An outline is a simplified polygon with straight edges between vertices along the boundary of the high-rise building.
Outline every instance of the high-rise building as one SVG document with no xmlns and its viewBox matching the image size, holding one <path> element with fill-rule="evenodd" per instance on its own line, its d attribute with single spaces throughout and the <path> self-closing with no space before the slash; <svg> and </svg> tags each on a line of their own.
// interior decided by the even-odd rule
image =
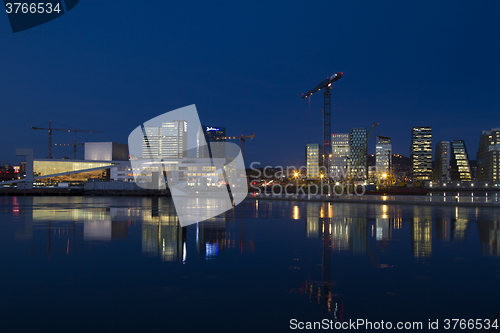
<svg viewBox="0 0 500 333">
<path fill-rule="evenodd" d="M 347 163 L 349 156 L 350 147 L 349 146 L 349 134 L 332 134 L 331 146 L 332 148 L 332 156 L 330 166 L 330 172 L 333 179 L 345 179 L 347 171 Z"/>
<path fill-rule="evenodd" d="M 142 158 L 147 159 L 160 159 L 160 127 L 152 127 L 146 126 L 148 127 L 144 127 L 143 132 Z"/>
<path fill-rule="evenodd" d="M 202 126 L 198 132 L 197 145 L 197 157 L 204 158 L 210 157 L 217 158 L 221 158 L 225 157 L 225 145 L 221 144 L 219 145 L 215 143 L 221 143 L 226 141 L 226 130 L 224 127 Z M 207 145 L 205 146 L 202 138 L 203 136 Z"/>
<path fill-rule="evenodd" d="M 177 120 L 169 122 L 164 122 L 161 127 L 156 127 L 146 126 L 143 130 L 143 135 L 142 158 L 149 159 L 173 159 L 182 158 L 187 156 L 187 122 L 184 120 Z"/>
<path fill-rule="evenodd" d="M 441 181 L 450 181 L 450 141 L 439 141 L 436 147 L 435 157 L 434 180 Z"/>
<path fill-rule="evenodd" d="M 468 181 L 472 181 L 472 175 L 468 156 L 464 140 L 453 140 L 451 144 L 451 153 L 450 170 L 450 174 L 451 180 Z"/>
<path fill-rule="evenodd" d="M 160 146 L 161 154 L 161 158 L 171 159 L 182 158 L 187 156 L 187 121 L 183 120 L 174 120 L 174 121 L 162 123 L 162 127 L 160 128 L 161 142 L 161 148 Z"/>
<path fill-rule="evenodd" d="M 324 153 L 323 146 L 319 144 L 307 144 L 306 149 L 306 164 L 307 172 L 306 177 L 307 179 L 316 180 L 320 178 L 320 172 L 324 165 Z"/>
<path fill-rule="evenodd" d="M 492 128 L 492 129 L 481 132 L 479 147 L 477 155 L 477 180 L 487 181 L 497 185 L 500 184 L 500 128 Z"/>
<path fill-rule="evenodd" d="M 350 152 L 349 163 L 349 178 L 355 180 L 366 180 L 368 175 L 367 164 L 367 147 L 366 143 L 367 139 L 367 132 L 366 128 L 353 128 L 350 130 L 349 139 Z"/>
<path fill-rule="evenodd" d="M 379 180 L 386 179 L 391 172 L 392 161 L 392 157 L 391 153 L 392 149 L 391 138 L 383 136 L 377 136 L 376 149 L 376 175 Z"/>
<path fill-rule="evenodd" d="M 430 180 L 432 175 L 432 127 L 413 127 L 412 132 L 411 158 L 412 164 L 413 181 Z"/>
</svg>

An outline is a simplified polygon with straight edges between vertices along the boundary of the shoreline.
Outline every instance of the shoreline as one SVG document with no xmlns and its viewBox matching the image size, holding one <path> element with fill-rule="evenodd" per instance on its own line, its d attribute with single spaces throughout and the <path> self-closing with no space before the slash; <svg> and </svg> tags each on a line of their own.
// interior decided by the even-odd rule
<svg viewBox="0 0 500 333">
<path fill-rule="evenodd" d="M 439 196 L 433 196 L 381 195 L 346 195 L 334 196 L 317 194 L 315 195 L 295 195 L 263 194 L 249 193 L 246 199 L 264 200 L 300 201 L 339 203 L 352 203 L 361 204 L 365 203 L 376 204 L 393 204 L 416 205 L 439 206 L 479 207 L 485 207 L 500 208 L 500 201 L 497 192 L 494 196 L 478 197 L 467 197 L 451 196 L 447 197 Z"/>
<path fill-rule="evenodd" d="M 351 203 L 390 204 L 419 205 L 436 206 L 482 207 L 500 208 L 500 198 L 497 192 L 489 196 L 467 196 L 453 195 L 447 196 L 433 195 L 421 195 L 417 196 L 403 195 L 392 195 L 370 194 L 357 195 L 353 194 L 348 195 L 302 194 L 287 194 L 257 193 L 249 192 L 246 199 L 263 200 L 300 201 L 340 203 Z M 0 189 L 0 196 L 97 196 L 120 197 L 124 196 L 131 197 L 171 197 L 170 191 L 166 190 L 88 190 L 76 188 L 65 189 L 53 188 L 48 189 Z"/>
</svg>

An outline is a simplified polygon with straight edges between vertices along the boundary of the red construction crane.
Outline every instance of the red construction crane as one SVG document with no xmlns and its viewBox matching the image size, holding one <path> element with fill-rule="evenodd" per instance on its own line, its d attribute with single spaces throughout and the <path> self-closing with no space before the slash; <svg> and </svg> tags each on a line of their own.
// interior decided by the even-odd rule
<svg viewBox="0 0 500 333">
<path fill-rule="evenodd" d="M 52 157 L 52 131 L 56 131 L 75 132 L 98 133 L 103 133 L 102 131 L 86 130 L 76 129 L 72 129 L 52 128 L 51 125 L 52 121 L 49 121 L 49 126 L 48 128 L 38 127 L 31 126 L 31 129 L 36 130 L 48 130 L 48 158 L 51 159 Z"/>
</svg>

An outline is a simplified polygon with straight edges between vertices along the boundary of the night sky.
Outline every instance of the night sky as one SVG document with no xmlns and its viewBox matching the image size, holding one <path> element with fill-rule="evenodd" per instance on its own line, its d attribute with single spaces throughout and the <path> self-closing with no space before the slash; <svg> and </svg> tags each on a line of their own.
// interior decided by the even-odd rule
<svg viewBox="0 0 500 333">
<path fill-rule="evenodd" d="M 0 14 L 0 97 L 1 103 L 0 162 L 21 162 L 22 157 L 15 157 L 15 148 L 35 148 L 35 157 L 47 157 L 47 131 L 32 131 L 29 126 L 47 126 L 50 119 L 54 126 L 101 130 L 105 134 L 93 134 L 54 132 L 53 142 L 112 141 L 126 143 L 129 133 L 143 122 L 160 114 L 195 103 L 203 125 L 226 127 L 228 135 L 257 133 L 256 139 L 246 144 L 246 162 L 260 161 L 264 165 L 303 165 L 305 143 L 322 143 L 322 93 L 313 95 L 310 104 L 311 126 L 309 130 L 309 102 L 300 96 L 335 72 L 344 72 L 343 78 L 334 83 L 332 94 L 332 133 L 347 133 L 351 127 L 370 127 L 374 121 L 380 123 L 373 133 L 393 137 L 393 152 L 409 156 L 412 126 L 433 126 L 433 146 L 440 140 L 464 139 L 471 159 L 475 159 L 481 130 L 500 127 L 500 1 L 264 1 L 119 1 L 84 0 L 66 15 L 38 27 L 13 34 L 6 14 Z M 72 156 L 72 147 L 53 148 L 54 157 Z M 372 136 L 368 151 L 374 152 L 374 141 Z"/>
</svg>

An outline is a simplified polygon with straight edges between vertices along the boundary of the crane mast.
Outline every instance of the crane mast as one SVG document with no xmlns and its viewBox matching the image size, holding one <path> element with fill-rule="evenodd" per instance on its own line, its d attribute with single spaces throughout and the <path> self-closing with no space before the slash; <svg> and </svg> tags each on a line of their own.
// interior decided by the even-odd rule
<svg viewBox="0 0 500 333">
<path fill-rule="evenodd" d="M 334 74 L 323 81 L 314 88 L 302 95 L 302 98 L 306 98 L 319 91 L 324 88 L 324 92 L 323 125 L 323 135 L 324 157 L 324 161 L 326 161 L 327 174 L 331 173 L 329 169 L 331 150 L 331 93 L 332 83 L 338 80 L 342 77 L 343 73 L 339 72 Z"/>
<path fill-rule="evenodd" d="M 73 146 L 73 159 L 77 160 L 76 159 L 76 155 L 77 151 L 76 150 L 76 146 L 79 145 L 83 146 L 85 144 L 83 143 L 76 143 L 76 139 L 74 139 L 74 142 L 70 144 L 68 143 L 56 143 L 53 145 L 58 146 Z"/>
<path fill-rule="evenodd" d="M 51 123 L 53 122 L 49 120 L 49 124 L 48 128 L 38 127 L 31 126 L 31 129 L 36 130 L 47 130 L 48 132 L 48 158 L 51 159 L 52 157 L 52 131 L 56 131 L 75 132 L 98 133 L 103 133 L 102 131 L 84 130 L 76 129 L 72 129 L 52 128 Z"/>
</svg>

